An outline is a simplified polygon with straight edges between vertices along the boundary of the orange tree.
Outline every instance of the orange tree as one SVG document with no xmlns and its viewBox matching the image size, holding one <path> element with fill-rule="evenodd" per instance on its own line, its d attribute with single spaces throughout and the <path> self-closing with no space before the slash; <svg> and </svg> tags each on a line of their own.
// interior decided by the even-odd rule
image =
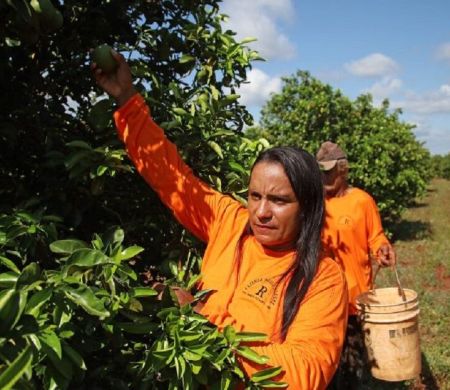
<svg viewBox="0 0 450 390">
<path fill-rule="evenodd" d="M 322 142 L 329 140 L 339 143 L 347 153 L 350 163 L 350 180 L 352 184 L 365 189 L 375 197 L 385 222 L 390 223 L 397 221 L 401 214 L 416 198 L 424 193 L 430 174 L 430 154 L 415 137 L 412 131 L 414 126 L 400 120 L 401 110 L 389 110 L 389 103 L 386 99 L 379 108 L 374 106 L 370 95 L 362 95 L 353 101 L 343 95 L 341 91 L 323 83 L 306 72 L 299 71 L 294 75 L 283 79 L 284 83 L 281 92 L 273 95 L 263 108 L 259 126 L 248 130 L 248 137 L 264 136 L 273 144 L 288 144 L 301 146 L 314 154 Z"/>
<path fill-rule="evenodd" d="M 139 89 L 152 108 L 154 117 L 178 145 L 184 158 L 202 178 L 220 190 L 240 195 L 245 189 L 250 163 L 266 143 L 243 138 L 241 129 L 252 119 L 235 94 L 257 54 L 235 40 L 233 32 L 223 30 L 218 0 L 143 1 L 0 0 L 0 80 L 2 88 L 0 122 L 1 155 L 0 168 L 0 389 L 129 388 L 197 388 L 203 384 L 222 389 L 231 388 L 236 381 L 245 379 L 235 359 L 238 354 L 263 364 L 266 360 L 241 343 L 246 340 L 261 340 L 260 334 L 237 334 L 229 327 L 222 334 L 189 307 L 178 308 L 167 285 L 194 286 L 201 246 L 173 220 L 154 193 L 135 172 L 116 138 L 111 119 L 114 107 L 111 101 L 96 90 L 89 71 L 89 49 L 101 43 L 108 43 L 127 56 Z M 248 388 L 266 387 L 281 368 L 270 368 L 245 381 Z M 158 280 L 163 282 L 156 291 L 149 285 Z"/>
<path fill-rule="evenodd" d="M 432 158 L 433 176 L 441 178 L 450 179 L 450 153 L 449 153 L 445 155 L 433 155 Z"/>
</svg>

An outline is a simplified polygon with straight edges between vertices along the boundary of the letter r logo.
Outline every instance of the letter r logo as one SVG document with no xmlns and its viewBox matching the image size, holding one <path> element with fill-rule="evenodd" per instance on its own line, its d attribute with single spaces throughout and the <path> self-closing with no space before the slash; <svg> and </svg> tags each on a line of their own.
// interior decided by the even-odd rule
<svg viewBox="0 0 450 390">
<path fill-rule="evenodd" d="M 267 287 L 263 286 L 261 286 L 261 287 L 257 293 L 255 294 L 261 298 L 263 298 L 263 295 L 268 291 Z"/>
</svg>

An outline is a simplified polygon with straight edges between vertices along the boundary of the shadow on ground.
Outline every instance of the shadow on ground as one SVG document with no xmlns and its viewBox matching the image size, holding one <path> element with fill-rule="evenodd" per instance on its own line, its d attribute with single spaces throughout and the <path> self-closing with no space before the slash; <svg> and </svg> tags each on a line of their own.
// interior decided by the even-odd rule
<svg viewBox="0 0 450 390">
<path fill-rule="evenodd" d="M 439 390 L 440 388 L 437 382 L 435 377 L 434 377 L 426 357 L 422 352 L 422 364 L 421 383 L 422 387 L 416 387 L 416 389 L 433 390 Z"/>
<path fill-rule="evenodd" d="M 393 240 L 409 241 L 418 240 L 429 238 L 432 234 L 432 229 L 430 223 L 417 220 L 416 221 L 402 220 L 391 227 L 390 229 L 393 235 Z"/>
<path fill-rule="evenodd" d="M 376 379 L 367 372 L 365 373 L 366 379 L 362 385 L 358 387 L 358 390 L 439 390 L 440 388 L 432 372 L 426 357 L 422 352 L 421 356 L 422 366 L 421 377 L 414 380 L 399 382 L 390 382 Z"/>
</svg>

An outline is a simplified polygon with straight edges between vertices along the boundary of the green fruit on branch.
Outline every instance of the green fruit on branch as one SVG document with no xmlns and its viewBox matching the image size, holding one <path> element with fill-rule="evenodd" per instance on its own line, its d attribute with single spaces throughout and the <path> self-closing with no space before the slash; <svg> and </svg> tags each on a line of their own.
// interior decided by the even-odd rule
<svg viewBox="0 0 450 390">
<path fill-rule="evenodd" d="M 105 43 L 101 45 L 97 46 L 94 50 L 92 54 L 92 59 L 97 65 L 99 67 L 106 73 L 113 73 L 117 69 L 118 63 L 114 58 L 111 53 L 111 47 Z"/>
<path fill-rule="evenodd" d="M 52 32 L 62 27 L 63 23 L 63 17 L 60 11 L 56 9 L 50 0 L 33 0 L 29 3 L 37 14 L 38 14 L 40 25 L 43 31 Z"/>
</svg>

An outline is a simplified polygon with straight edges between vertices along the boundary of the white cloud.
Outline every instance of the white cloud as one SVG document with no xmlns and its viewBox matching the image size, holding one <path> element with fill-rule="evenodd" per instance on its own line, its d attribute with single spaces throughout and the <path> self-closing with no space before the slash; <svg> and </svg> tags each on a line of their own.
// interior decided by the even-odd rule
<svg viewBox="0 0 450 390">
<path fill-rule="evenodd" d="M 450 96 L 450 86 L 449 84 L 446 84 L 442 85 L 439 89 L 440 93 L 442 93 L 444 95 Z"/>
<path fill-rule="evenodd" d="M 294 14 L 293 4 L 293 0 L 280 0 L 276 1 L 272 0 L 224 0 L 221 11 L 230 16 L 227 27 L 236 32 L 238 39 L 249 37 L 254 37 L 258 40 L 250 44 L 253 49 L 257 50 L 264 58 L 269 59 L 275 58 L 280 59 L 291 59 L 295 54 L 295 46 L 283 32 L 279 28 L 277 24 L 280 21 L 284 23 L 289 22 Z"/>
<path fill-rule="evenodd" d="M 436 91 L 429 92 L 424 94 L 419 94 L 412 92 L 406 93 L 404 101 L 398 101 L 392 104 L 393 106 L 400 107 L 413 113 L 420 114 L 427 114 L 450 113 L 450 85 L 444 84 Z"/>
<path fill-rule="evenodd" d="M 449 146 L 450 144 L 450 131 L 446 126 L 445 122 L 439 122 L 433 121 L 433 119 L 429 117 L 419 117 L 411 123 L 416 124 L 416 128 L 413 131 L 419 141 L 424 142 L 426 147 L 434 154 L 440 154 L 444 155 L 450 152 Z"/>
<path fill-rule="evenodd" d="M 440 45 L 437 50 L 436 52 L 437 56 L 439 59 L 450 60 L 450 43 L 445 43 L 441 45 Z"/>
<path fill-rule="evenodd" d="M 363 77 L 386 76 L 395 74 L 399 68 L 398 64 L 390 58 L 380 53 L 374 53 L 360 59 L 344 65 L 348 72 L 354 75 Z"/>
<path fill-rule="evenodd" d="M 374 99 L 378 99 L 382 100 L 389 97 L 395 93 L 400 91 L 403 84 L 401 80 L 397 78 L 385 77 L 380 81 L 375 82 L 369 89 L 364 92 L 371 93 Z"/>
<path fill-rule="evenodd" d="M 279 92 L 281 90 L 282 84 L 281 78 L 277 77 L 271 77 L 261 70 L 254 68 L 247 75 L 247 79 L 248 83 L 242 85 L 238 92 L 241 96 L 240 101 L 243 105 L 250 106 L 263 105 L 268 99 L 271 93 Z"/>
</svg>

